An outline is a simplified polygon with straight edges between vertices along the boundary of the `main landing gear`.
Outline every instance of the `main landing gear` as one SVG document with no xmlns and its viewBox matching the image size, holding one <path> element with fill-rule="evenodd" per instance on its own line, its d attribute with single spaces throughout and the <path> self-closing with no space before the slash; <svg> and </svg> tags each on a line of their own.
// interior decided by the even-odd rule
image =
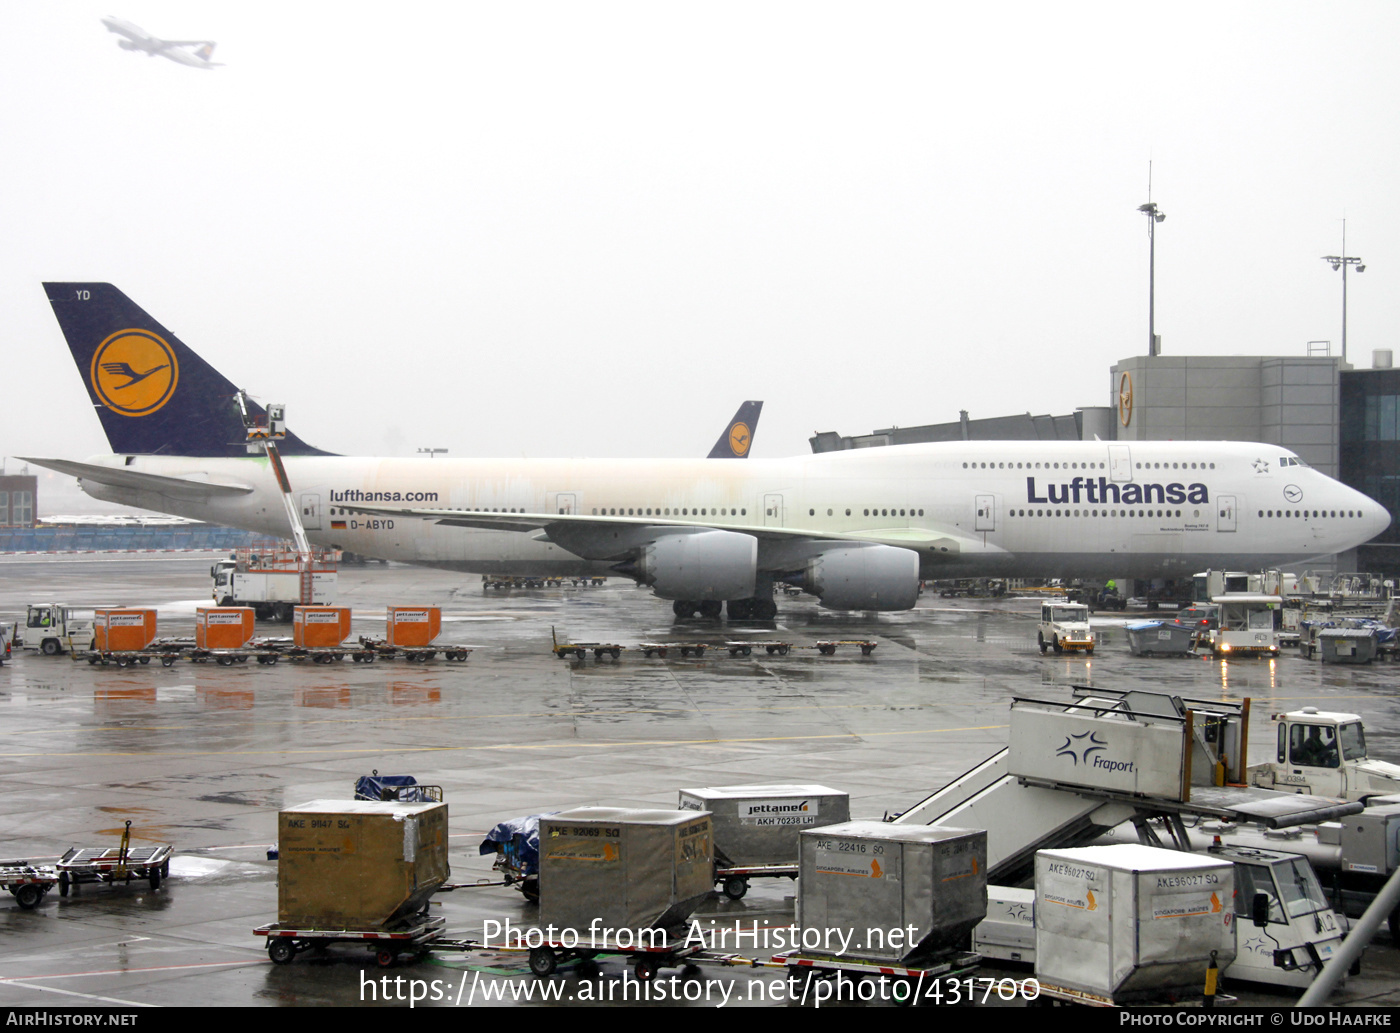
<svg viewBox="0 0 1400 1033">
<path fill-rule="evenodd" d="M 727 601 L 729 619 L 733 621 L 773 621 L 777 615 L 777 604 L 772 598 L 747 598 Z M 698 615 L 706 619 L 716 619 L 720 617 L 725 604 L 715 600 L 699 602 L 683 600 L 673 601 L 673 612 L 678 618 L 688 619 Z"/>
</svg>

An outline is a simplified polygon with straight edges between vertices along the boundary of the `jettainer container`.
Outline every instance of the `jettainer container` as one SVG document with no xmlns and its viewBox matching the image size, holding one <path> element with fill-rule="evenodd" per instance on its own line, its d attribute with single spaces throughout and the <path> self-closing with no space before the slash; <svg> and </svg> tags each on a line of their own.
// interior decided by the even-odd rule
<svg viewBox="0 0 1400 1033">
<path fill-rule="evenodd" d="M 849 821 L 849 794 L 820 785 L 773 785 L 746 785 L 684 789 L 679 792 L 679 806 L 681 810 L 708 811 L 712 814 L 716 861 L 726 867 L 797 863 L 799 852 L 799 834 L 805 830 Z"/>
<path fill-rule="evenodd" d="M 441 627 L 441 610 L 437 607 L 387 607 L 386 641 L 388 645 L 402 647 L 419 647 L 428 645 L 439 635 Z"/>
<path fill-rule="evenodd" d="M 1203 992 L 1212 953 L 1223 971 L 1235 957 L 1234 866 L 1229 860 L 1151 847 L 1128 844 L 1037 852 L 1035 862 L 1036 977 L 1048 988 L 1062 988 L 1119 1005 Z"/>
<path fill-rule="evenodd" d="M 253 638 L 255 613 L 252 607 L 219 607 L 215 608 L 198 608 L 196 612 L 195 635 L 196 649 L 241 649 Z"/>
<path fill-rule="evenodd" d="M 987 913 L 986 831 L 948 827 L 895 825 L 878 821 L 853 821 L 800 834 L 800 887 L 797 921 L 806 943 L 812 932 L 835 945 L 849 938 L 846 956 L 898 963 L 960 945 Z"/>
<path fill-rule="evenodd" d="M 713 885 L 713 844 L 711 816 L 706 812 L 589 807 L 541 817 L 539 829 L 539 921 L 542 926 L 576 930 L 585 939 L 604 936 L 600 929 L 681 929 L 692 911 L 708 896 Z"/>
<path fill-rule="evenodd" d="M 315 606 L 297 606 L 294 611 L 293 626 L 294 645 L 299 648 L 312 648 L 333 647 L 341 645 L 348 636 L 351 628 L 351 610 L 347 607 Z"/>
<path fill-rule="evenodd" d="M 94 627 L 94 639 L 97 650 L 118 652 L 144 650 L 148 648 L 155 639 L 157 624 L 157 616 L 155 609 L 99 608 L 95 610 Z"/>
<path fill-rule="evenodd" d="M 285 926 L 324 929 L 378 929 L 390 927 L 423 909 L 431 895 L 450 878 L 448 858 L 448 813 L 447 804 L 341 800 L 316 800 L 279 813 L 279 923 Z"/>
</svg>

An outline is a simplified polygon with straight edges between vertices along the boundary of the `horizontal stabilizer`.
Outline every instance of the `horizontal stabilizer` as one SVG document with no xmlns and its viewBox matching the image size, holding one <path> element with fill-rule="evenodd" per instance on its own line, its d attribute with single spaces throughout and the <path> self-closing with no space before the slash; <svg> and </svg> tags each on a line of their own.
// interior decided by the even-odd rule
<svg viewBox="0 0 1400 1033">
<path fill-rule="evenodd" d="M 216 497 L 231 497 L 251 494 L 256 488 L 248 484 L 209 481 L 144 473 L 132 470 L 64 460 L 18 457 L 27 462 L 73 476 L 82 480 L 135 490 L 156 493 L 170 498 L 203 500 Z"/>
</svg>

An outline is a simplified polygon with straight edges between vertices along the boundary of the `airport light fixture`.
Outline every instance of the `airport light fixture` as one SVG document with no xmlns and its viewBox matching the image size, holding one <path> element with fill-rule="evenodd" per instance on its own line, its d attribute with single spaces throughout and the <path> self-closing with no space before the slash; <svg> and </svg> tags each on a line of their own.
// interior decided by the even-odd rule
<svg viewBox="0 0 1400 1033">
<path fill-rule="evenodd" d="M 1155 225 L 1164 221 L 1166 217 L 1156 204 L 1150 201 L 1136 209 L 1148 216 L 1149 242 L 1149 357 L 1158 356 L 1158 341 L 1155 330 Z"/>
<path fill-rule="evenodd" d="M 1331 264 L 1333 271 L 1341 270 L 1342 278 L 1342 331 L 1341 342 L 1343 363 L 1347 362 L 1347 271 L 1349 267 L 1355 266 L 1357 273 L 1365 272 L 1365 266 L 1361 258 L 1345 255 L 1345 220 L 1343 220 L 1343 246 L 1341 255 L 1322 256 L 1322 260 Z"/>
<path fill-rule="evenodd" d="M 424 448 L 420 447 L 416 451 L 421 454 L 428 454 L 430 459 L 435 457 L 436 454 L 444 454 L 450 451 L 446 448 Z"/>
</svg>

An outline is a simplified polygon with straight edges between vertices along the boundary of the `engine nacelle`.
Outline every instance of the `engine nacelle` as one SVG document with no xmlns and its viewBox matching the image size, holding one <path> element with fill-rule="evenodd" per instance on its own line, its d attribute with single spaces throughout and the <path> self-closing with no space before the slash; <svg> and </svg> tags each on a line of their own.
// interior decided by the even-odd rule
<svg viewBox="0 0 1400 1033">
<path fill-rule="evenodd" d="M 754 596 L 757 561 L 757 539 L 749 535 L 719 530 L 663 535 L 644 547 L 636 563 L 642 582 L 652 586 L 658 597 L 673 600 L 706 601 L 750 598 Z"/>
<path fill-rule="evenodd" d="M 808 562 L 804 573 L 808 590 L 819 597 L 821 607 L 839 610 L 906 610 L 915 606 L 919 588 L 919 557 L 911 550 L 881 545 L 852 545 L 828 549 Z"/>
</svg>

